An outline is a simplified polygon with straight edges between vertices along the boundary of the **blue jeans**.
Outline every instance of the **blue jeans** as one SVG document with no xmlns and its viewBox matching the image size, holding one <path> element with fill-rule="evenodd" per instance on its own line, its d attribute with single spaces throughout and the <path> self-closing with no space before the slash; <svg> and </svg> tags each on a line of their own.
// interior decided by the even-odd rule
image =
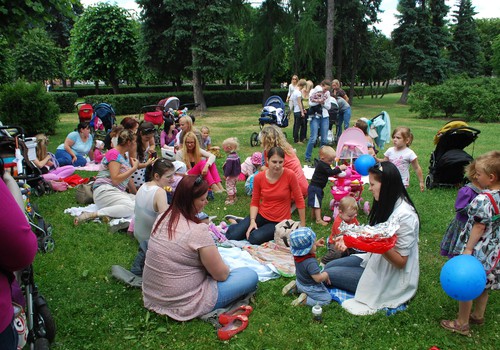
<svg viewBox="0 0 500 350">
<path fill-rule="evenodd" d="M 267 220 L 259 214 L 257 214 L 256 223 L 258 228 L 252 231 L 249 236 L 248 240 L 250 244 L 259 245 L 274 239 L 274 235 L 275 227 L 278 223 Z M 230 225 L 227 230 L 226 235 L 227 239 L 232 240 L 246 240 L 246 232 L 250 224 L 250 217 L 248 216 L 238 223 Z"/>
<path fill-rule="evenodd" d="M 258 276 L 255 271 L 247 267 L 240 267 L 242 268 L 237 268 L 231 271 L 228 277 L 225 281 L 217 281 L 218 295 L 217 301 L 213 310 L 224 307 L 252 292 L 256 290 L 258 281 Z"/>
<path fill-rule="evenodd" d="M 0 333 L 0 347 L 1 349 L 10 350 L 15 350 L 17 349 L 18 341 L 18 334 L 12 321 L 11 323 L 7 325 L 6 329 L 1 332 Z"/>
<path fill-rule="evenodd" d="M 352 255 L 346 257 L 334 260 L 326 264 L 324 271 L 328 272 L 331 284 L 329 287 L 336 288 L 348 291 L 355 294 L 360 278 L 364 271 L 364 268 L 360 266 L 362 259 L 357 256 Z"/>
<path fill-rule="evenodd" d="M 323 283 L 319 283 L 314 285 L 302 285 L 298 280 L 296 281 L 297 287 L 297 291 L 300 293 L 306 293 L 307 295 L 306 304 L 309 306 L 313 306 L 317 304 L 322 305 L 326 305 L 331 302 L 332 298 L 329 292 L 326 287 Z"/>
<path fill-rule="evenodd" d="M 294 112 L 294 116 L 293 135 L 293 139 L 295 143 L 303 141 L 306 137 L 307 127 L 307 119 L 306 117 L 302 117 L 300 112 Z"/>
<path fill-rule="evenodd" d="M 75 166 L 76 167 L 84 166 L 87 164 L 87 160 L 82 156 L 78 154 L 76 154 L 77 159 L 73 164 L 71 155 L 65 150 L 57 149 L 59 150 L 56 150 L 55 156 L 60 166 L 71 165 Z"/>
<path fill-rule="evenodd" d="M 328 136 L 329 124 L 329 117 L 317 117 L 313 115 L 310 124 L 310 137 L 306 148 L 306 152 L 305 157 L 306 161 L 310 161 L 311 159 L 313 149 L 317 139 L 318 134 L 318 130 L 320 131 L 321 139 L 321 146 L 326 145 Z"/>
<path fill-rule="evenodd" d="M 339 111 L 337 119 L 336 139 L 338 140 L 338 139 L 342 133 L 342 125 L 344 126 L 344 130 L 348 128 L 349 126 L 351 115 L 351 109 L 350 107 L 343 111 Z"/>
</svg>

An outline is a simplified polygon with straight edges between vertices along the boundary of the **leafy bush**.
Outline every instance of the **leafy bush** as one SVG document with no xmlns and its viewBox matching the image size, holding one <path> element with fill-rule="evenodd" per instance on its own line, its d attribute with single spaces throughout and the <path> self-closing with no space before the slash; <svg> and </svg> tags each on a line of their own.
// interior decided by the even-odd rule
<svg viewBox="0 0 500 350">
<path fill-rule="evenodd" d="M 45 87 L 40 84 L 34 83 L 27 83 L 23 81 L 18 81 L 13 84 L 7 84 L 2 87 L 0 91 L 0 121 L 5 125 L 15 125 L 23 127 L 27 135 L 31 136 L 39 133 L 54 134 L 59 120 L 59 107 L 51 96 L 45 91 Z"/>
<path fill-rule="evenodd" d="M 496 78 L 476 78 L 472 79 L 461 77 L 450 79 L 441 85 L 435 86 L 430 86 L 423 84 L 416 84 L 412 87 L 409 98 L 410 111 L 418 113 L 419 117 L 424 118 L 438 118 L 443 117 L 450 118 L 459 116 L 467 121 L 496 122 L 500 122 L 500 80 Z"/>
<path fill-rule="evenodd" d="M 61 113 L 70 113 L 75 112 L 75 104 L 77 100 L 78 96 L 75 92 L 59 92 L 57 93 L 52 93 L 50 94 L 59 107 Z"/>
</svg>

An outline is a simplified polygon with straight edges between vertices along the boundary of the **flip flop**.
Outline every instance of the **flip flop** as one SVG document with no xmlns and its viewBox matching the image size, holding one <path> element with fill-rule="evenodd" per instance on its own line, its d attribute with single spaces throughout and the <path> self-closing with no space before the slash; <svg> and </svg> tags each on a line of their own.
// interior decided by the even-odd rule
<svg viewBox="0 0 500 350">
<path fill-rule="evenodd" d="M 440 323 L 441 327 L 448 330 L 465 336 L 469 336 L 470 335 L 469 324 L 464 324 L 466 325 L 459 326 L 457 320 L 442 320 Z"/>
</svg>

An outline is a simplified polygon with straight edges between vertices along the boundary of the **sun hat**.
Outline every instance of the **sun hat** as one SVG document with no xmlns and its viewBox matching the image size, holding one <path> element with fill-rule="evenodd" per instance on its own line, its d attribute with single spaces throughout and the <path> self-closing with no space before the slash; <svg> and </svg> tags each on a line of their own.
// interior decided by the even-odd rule
<svg viewBox="0 0 500 350">
<path fill-rule="evenodd" d="M 254 152 L 251 157 L 251 160 L 252 164 L 257 164 L 261 165 L 262 163 L 262 152 Z"/>
<path fill-rule="evenodd" d="M 183 174 L 187 172 L 187 168 L 185 164 L 183 162 L 179 161 L 174 161 L 171 163 L 173 163 L 175 170 L 176 174 L 177 173 Z"/>
<path fill-rule="evenodd" d="M 294 256 L 303 256 L 309 253 L 312 248 L 314 244 L 316 239 L 316 235 L 314 231 L 307 227 L 300 227 L 291 233 L 289 242 L 290 246 L 291 252 Z"/>
</svg>

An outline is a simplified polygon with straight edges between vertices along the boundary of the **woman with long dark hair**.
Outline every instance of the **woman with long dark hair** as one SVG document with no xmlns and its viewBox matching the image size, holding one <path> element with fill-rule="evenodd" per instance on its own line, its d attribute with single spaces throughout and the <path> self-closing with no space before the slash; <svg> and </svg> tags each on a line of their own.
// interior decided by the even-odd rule
<svg viewBox="0 0 500 350">
<path fill-rule="evenodd" d="M 355 294 L 354 299 L 346 301 L 341 305 L 350 312 L 356 314 L 371 314 L 382 308 L 395 308 L 409 301 L 416 293 L 419 277 L 419 258 L 418 249 L 419 219 L 417 211 L 402 182 L 401 176 L 395 165 L 389 162 L 382 162 L 377 164 L 369 169 L 369 176 L 370 190 L 373 195 L 373 204 L 369 216 L 369 224 L 374 225 L 394 219 L 398 221 L 400 228 L 396 231 L 397 239 L 395 246 L 382 254 L 368 253 L 361 256 L 356 254 L 330 262 L 324 267 L 329 275 L 332 287 L 346 290 Z M 335 247 L 341 250 L 347 249 L 340 237 Z"/>
<path fill-rule="evenodd" d="M 256 290 L 258 279 L 256 272 L 249 268 L 243 267 L 230 270 L 222 259 L 206 224 L 201 222 L 197 215 L 207 205 L 208 183 L 200 176 L 187 175 L 180 182 L 174 194 L 172 205 L 155 223 L 149 240 L 145 263 L 142 288 L 145 307 L 160 314 L 168 316 L 180 321 L 189 320 L 230 304 L 240 298 Z"/>
</svg>

